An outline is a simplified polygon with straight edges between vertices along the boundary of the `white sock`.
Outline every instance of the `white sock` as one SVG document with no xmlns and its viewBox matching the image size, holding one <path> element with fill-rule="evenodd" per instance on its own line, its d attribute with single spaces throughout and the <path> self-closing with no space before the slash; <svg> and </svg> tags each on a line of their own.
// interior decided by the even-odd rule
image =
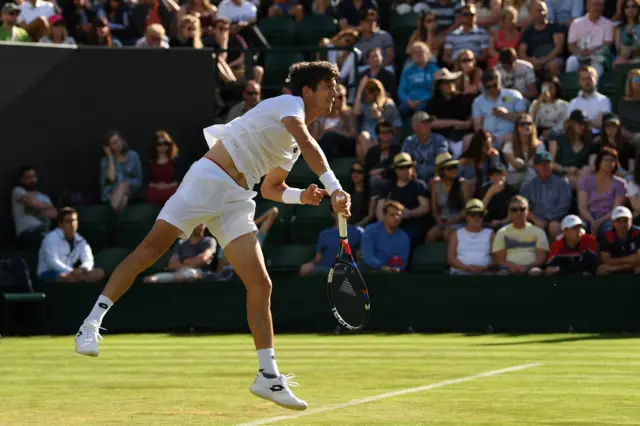
<svg viewBox="0 0 640 426">
<path fill-rule="evenodd" d="M 100 326 L 104 317 L 109 309 L 112 307 L 113 303 L 110 299 L 103 295 L 100 295 L 97 301 L 89 315 L 85 320 L 85 322 L 93 322 Z"/>
<path fill-rule="evenodd" d="M 257 351 L 259 362 L 259 368 L 261 372 L 276 376 L 280 375 L 275 359 L 275 352 L 273 348 L 268 348 L 266 349 L 262 349 Z"/>
</svg>

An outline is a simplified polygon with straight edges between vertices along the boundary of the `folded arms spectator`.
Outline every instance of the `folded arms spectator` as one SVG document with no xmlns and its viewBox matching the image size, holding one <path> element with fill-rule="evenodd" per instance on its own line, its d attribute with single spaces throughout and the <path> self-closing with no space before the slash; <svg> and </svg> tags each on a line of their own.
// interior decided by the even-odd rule
<svg viewBox="0 0 640 426">
<path fill-rule="evenodd" d="M 102 280 L 106 274 L 102 269 L 94 268 L 94 260 L 91 248 L 85 239 L 77 233 L 78 225 L 78 214 L 76 210 L 67 206 L 60 210 L 57 218 L 58 228 L 48 233 L 42 242 L 39 253 L 37 277 L 43 281 L 76 282 L 82 281 L 91 282 Z"/>
<path fill-rule="evenodd" d="M 49 196 L 39 191 L 38 190 L 38 180 L 35 168 L 31 166 L 22 166 L 20 170 L 19 179 L 19 185 L 13 188 L 11 200 L 12 213 L 19 245 L 25 248 L 35 248 L 39 247 L 43 237 L 50 229 L 51 220 L 56 220 L 58 213 Z"/>
</svg>

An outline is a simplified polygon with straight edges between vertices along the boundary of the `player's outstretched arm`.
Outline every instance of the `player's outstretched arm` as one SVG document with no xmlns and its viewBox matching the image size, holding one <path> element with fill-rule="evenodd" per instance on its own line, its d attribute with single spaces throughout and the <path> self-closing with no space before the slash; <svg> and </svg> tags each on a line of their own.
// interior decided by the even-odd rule
<svg viewBox="0 0 640 426">
<path fill-rule="evenodd" d="M 298 145 L 304 159 L 312 171 L 317 175 L 330 196 L 334 211 L 343 213 L 346 217 L 350 217 L 350 196 L 346 192 L 342 190 L 340 183 L 331 170 L 325 155 L 317 142 L 310 134 L 304 121 L 297 117 L 290 116 L 285 117 L 281 120 L 287 131 L 291 134 Z"/>
<path fill-rule="evenodd" d="M 281 168 L 275 168 L 268 172 L 261 186 L 261 193 L 263 198 L 278 202 L 290 204 L 304 204 L 319 205 L 323 197 L 328 194 L 326 190 L 319 188 L 316 184 L 312 184 L 305 190 L 294 188 L 290 188 L 285 182 L 288 172 Z"/>
</svg>

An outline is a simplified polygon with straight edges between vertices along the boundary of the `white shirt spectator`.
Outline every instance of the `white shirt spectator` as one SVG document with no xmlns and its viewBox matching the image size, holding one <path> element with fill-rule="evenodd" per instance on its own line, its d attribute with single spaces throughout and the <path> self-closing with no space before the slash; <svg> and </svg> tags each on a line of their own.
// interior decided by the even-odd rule
<svg viewBox="0 0 640 426">
<path fill-rule="evenodd" d="M 40 248 L 39 254 L 37 274 L 40 275 L 47 271 L 54 271 L 66 273 L 72 272 L 74 268 L 78 263 L 83 268 L 87 270 L 92 270 L 94 266 L 94 259 L 92 251 L 89 245 L 83 237 L 76 233 L 71 244 L 64 236 L 62 229 L 58 228 L 48 233 L 45 237 Z"/>
<path fill-rule="evenodd" d="M 505 88 L 517 90 L 523 94 L 525 94 L 529 85 L 537 83 L 534 68 L 531 63 L 520 59 L 517 59 L 511 71 L 506 71 L 503 67 L 501 63 L 499 63 L 495 66 L 495 70 L 501 74 L 503 87 Z"/>
<path fill-rule="evenodd" d="M 611 112 L 611 101 L 607 96 L 603 95 L 596 91 L 595 90 L 591 96 L 585 96 L 582 91 L 578 91 L 578 96 L 570 101 L 567 113 L 569 117 L 572 111 L 580 109 L 586 112 L 589 120 L 593 120 L 601 114 Z M 600 133 L 600 129 L 593 128 L 593 133 L 596 134 Z"/>
<path fill-rule="evenodd" d="M 61 44 L 64 45 L 75 46 L 76 44 L 75 40 L 71 37 L 67 36 Z M 52 40 L 48 37 L 44 37 L 39 40 L 39 43 L 49 44 L 53 44 Z"/>
<path fill-rule="evenodd" d="M 464 228 L 456 230 L 457 238 L 456 257 L 460 262 L 466 265 L 487 266 L 492 263 L 491 244 L 491 238 L 493 231 L 485 227 L 480 233 L 471 232 Z M 466 272 L 451 267 L 451 274 L 466 274 Z"/>
<path fill-rule="evenodd" d="M 257 13 L 257 9 L 255 5 L 248 1 L 242 0 L 239 5 L 230 0 L 224 0 L 218 5 L 217 18 L 227 18 L 231 23 L 242 22 L 249 22 L 256 21 Z"/>
<path fill-rule="evenodd" d="M 35 5 L 28 0 L 23 2 L 20 6 L 20 14 L 18 19 L 18 23 L 30 24 L 33 21 L 40 16 L 42 16 L 47 19 L 56 14 L 57 12 L 54 3 L 48 1 L 42 0 L 36 0 Z"/>
</svg>

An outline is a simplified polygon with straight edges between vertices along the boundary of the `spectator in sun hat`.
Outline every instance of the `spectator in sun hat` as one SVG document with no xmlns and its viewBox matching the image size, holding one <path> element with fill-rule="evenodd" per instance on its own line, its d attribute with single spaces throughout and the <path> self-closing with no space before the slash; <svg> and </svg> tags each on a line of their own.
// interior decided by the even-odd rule
<svg viewBox="0 0 640 426">
<path fill-rule="evenodd" d="M 451 275 L 485 274 L 489 272 L 493 264 L 491 250 L 494 238 L 494 232 L 490 229 L 483 227 L 483 222 L 486 211 L 484 205 L 481 200 L 475 198 L 468 201 L 464 210 L 466 225 L 454 232 L 449 240 L 448 247 L 448 262 L 451 267 Z"/>
<path fill-rule="evenodd" d="M 551 156 L 548 152 L 544 151 L 536 154 L 534 162 L 536 175 L 533 179 L 524 184 L 521 188 L 520 193 L 529 201 L 529 213 L 528 220 L 532 221 L 536 226 L 545 230 L 548 234 L 552 242 L 561 231 L 561 226 L 560 222 L 564 216 L 568 214 L 572 200 L 572 194 L 570 185 L 565 179 L 553 173 L 551 165 L 552 160 Z"/>
<path fill-rule="evenodd" d="M 451 154 L 445 152 L 436 156 L 436 178 L 431 181 L 431 211 L 436 224 L 427 234 L 427 242 L 433 242 L 442 240 L 447 241 L 453 231 L 463 226 L 465 197 L 462 185 L 463 178 L 458 176 L 458 167 L 459 161 L 452 158 Z"/>
<path fill-rule="evenodd" d="M 395 179 L 388 181 L 384 187 L 379 191 L 380 197 L 377 203 L 376 212 L 378 220 L 383 220 L 385 215 L 384 210 L 384 205 L 390 201 L 396 201 L 402 204 L 404 208 L 401 216 L 402 218 L 401 228 L 407 233 L 411 241 L 414 246 L 423 242 L 427 229 L 427 223 L 426 216 L 430 209 L 428 197 L 428 192 L 427 185 L 422 181 L 415 178 L 415 163 L 411 156 L 407 153 L 399 153 L 393 157 L 393 168 L 395 175 Z"/>
<path fill-rule="evenodd" d="M 632 214 L 630 210 L 623 206 L 617 206 L 610 215 L 613 222 L 613 229 L 601 233 L 599 239 L 600 259 L 601 263 L 596 272 L 600 275 L 622 272 L 638 274 L 640 271 L 640 228 L 636 226 L 632 225 Z"/>
<path fill-rule="evenodd" d="M 585 232 L 583 222 L 577 215 L 568 215 L 563 218 L 561 223 L 562 233 L 561 238 L 555 240 L 552 244 L 548 255 L 547 266 L 544 272 L 548 275 L 560 273 L 561 274 L 595 274 L 597 266 L 597 254 L 596 240 L 594 236 Z"/>
<path fill-rule="evenodd" d="M 66 24 L 62 15 L 61 14 L 57 14 L 52 16 L 48 20 L 50 25 L 49 26 L 48 35 L 40 39 L 39 42 L 42 43 L 56 44 L 71 45 L 73 46 L 77 44 L 74 39 L 68 35 Z"/>
<path fill-rule="evenodd" d="M 431 127 L 434 131 L 443 135 L 452 142 L 458 142 L 472 129 L 471 111 L 472 98 L 463 95 L 459 93 L 455 83 L 462 77 L 462 72 L 452 72 L 445 68 L 441 68 L 434 76 L 434 84 L 433 97 L 429 102 L 427 106 L 427 112 L 435 117 Z M 452 153 L 456 159 L 460 155 L 460 151 L 458 154 Z"/>
<path fill-rule="evenodd" d="M 2 8 L 2 24 L 0 27 L 0 41 L 23 42 L 30 42 L 31 38 L 26 30 L 16 25 L 20 14 L 20 7 L 13 3 L 5 3 Z"/>
<path fill-rule="evenodd" d="M 434 176 L 435 170 L 435 158 L 440 154 L 444 152 L 448 152 L 448 142 L 446 138 L 440 134 L 432 132 L 431 127 L 434 117 L 423 111 L 418 111 L 413 114 L 412 119 L 412 126 L 415 133 L 404 140 L 402 147 L 402 151 L 408 153 L 415 162 L 417 178 L 425 182 L 429 182 Z"/>
</svg>

